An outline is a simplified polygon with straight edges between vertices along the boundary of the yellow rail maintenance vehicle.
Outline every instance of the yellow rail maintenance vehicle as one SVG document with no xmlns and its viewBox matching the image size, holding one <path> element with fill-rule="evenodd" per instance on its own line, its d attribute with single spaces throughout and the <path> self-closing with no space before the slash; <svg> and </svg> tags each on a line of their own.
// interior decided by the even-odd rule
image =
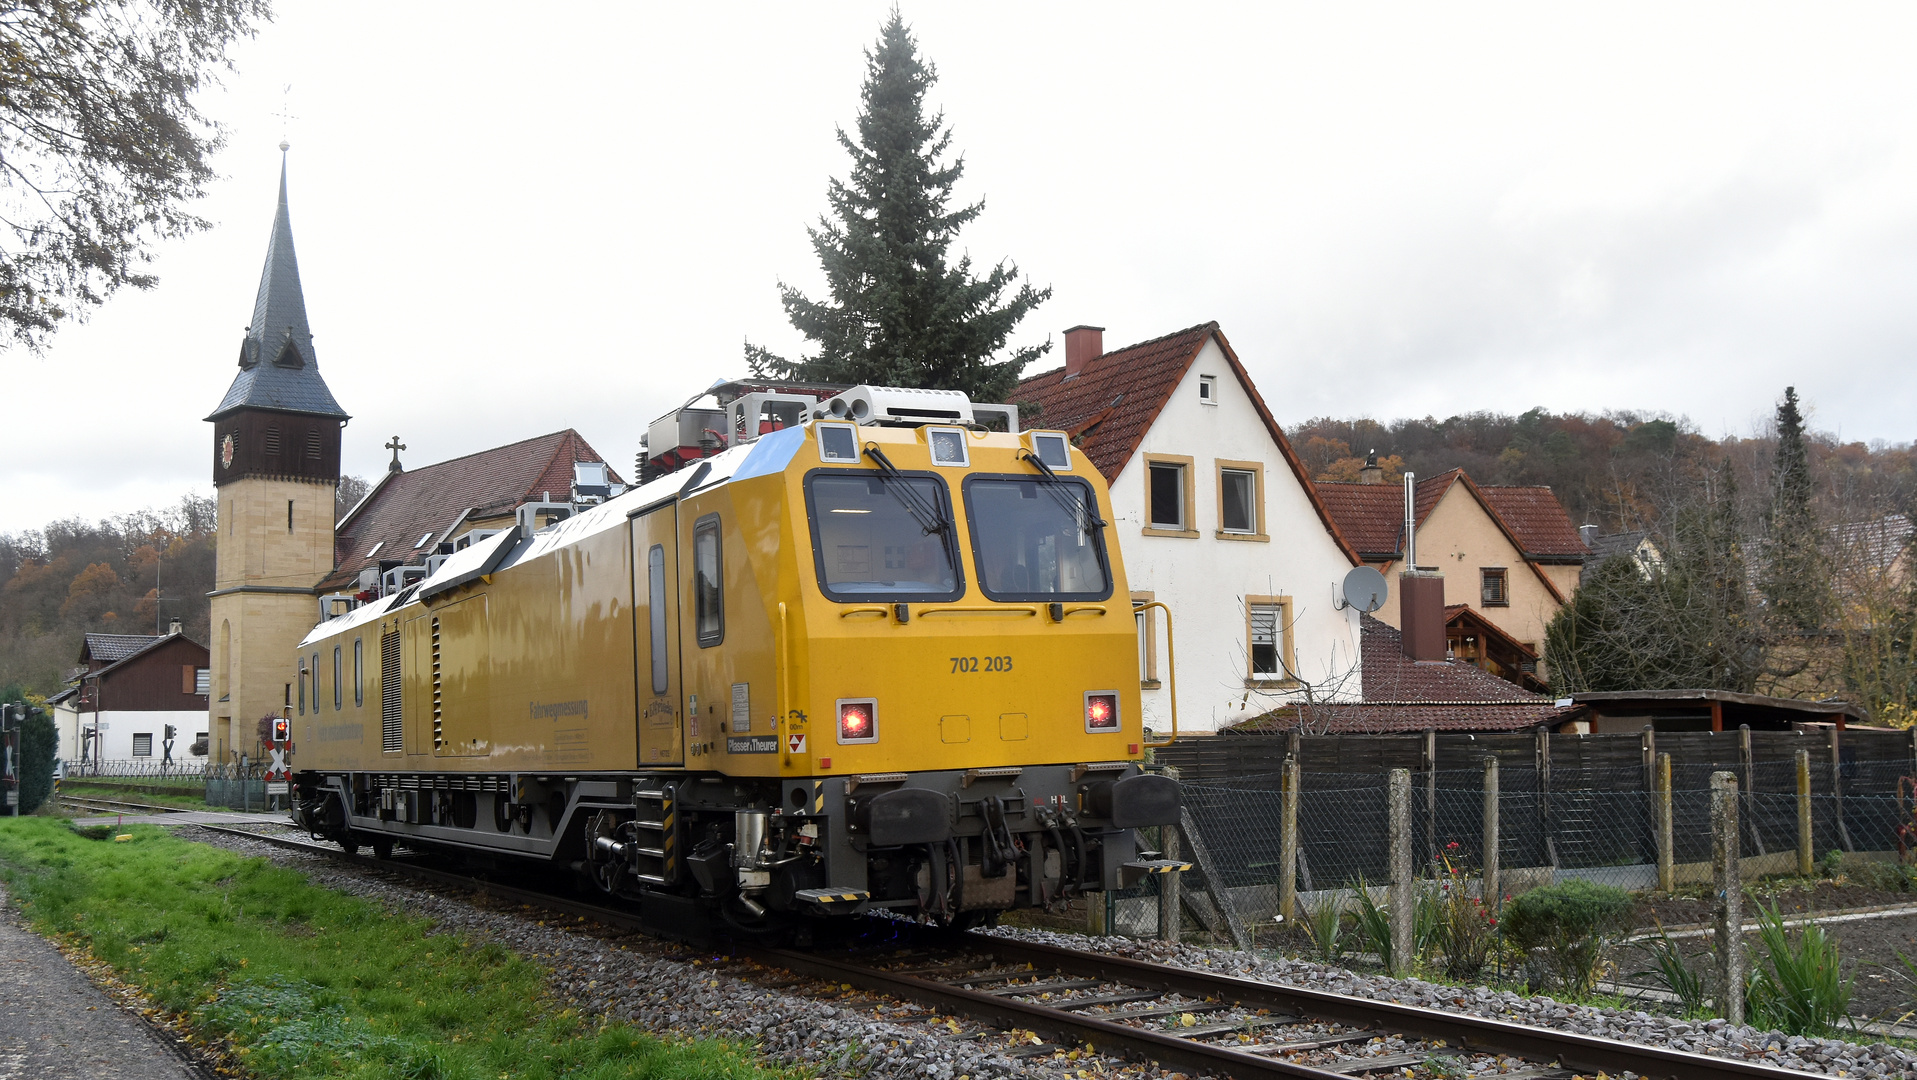
<svg viewBox="0 0 1917 1080">
<path fill-rule="evenodd" d="M 520 524 L 452 553 L 425 578 L 318 625 L 300 645 L 294 730 L 295 817 L 318 837 L 386 854 L 394 843 L 532 860 L 577 870 L 667 932 L 708 926 L 715 912 L 740 931 L 781 930 L 815 918 L 882 908 L 956 925 L 978 924 L 1009 908 L 1052 906 L 1079 892 L 1115 889 L 1178 865 L 1137 850 L 1134 829 L 1177 822 L 1179 785 L 1140 766 L 1152 734 L 1141 727 L 1136 632 L 1103 478 L 1061 432 L 1018 431 L 1015 409 L 972 403 L 960 393 L 858 386 L 833 396 L 722 384 L 713 405 L 680 409 L 652 425 L 650 480 L 593 506 L 522 506 Z"/>
</svg>

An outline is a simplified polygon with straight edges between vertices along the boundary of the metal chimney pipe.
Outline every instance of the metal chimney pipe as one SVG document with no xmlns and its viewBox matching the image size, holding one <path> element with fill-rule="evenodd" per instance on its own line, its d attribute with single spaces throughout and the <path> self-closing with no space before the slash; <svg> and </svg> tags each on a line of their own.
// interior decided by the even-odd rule
<svg viewBox="0 0 1917 1080">
<path fill-rule="evenodd" d="M 1417 570 L 1415 539 L 1415 474 L 1407 471 L 1404 475 L 1404 569 Z"/>
</svg>

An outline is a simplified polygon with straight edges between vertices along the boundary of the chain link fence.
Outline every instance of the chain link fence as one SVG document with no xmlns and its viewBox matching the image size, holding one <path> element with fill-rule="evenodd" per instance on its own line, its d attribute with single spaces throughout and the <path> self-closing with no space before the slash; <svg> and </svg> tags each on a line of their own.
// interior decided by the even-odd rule
<svg viewBox="0 0 1917 1080">
<path fill-rule="evenodd" d="M 1499 767 L 1493 794 L 1483 768 L 1412 772 L 1408 836 L 1415 875 L 1426 880 L 1461 872 L 1480 890 L 1494 803 L 1499 891 L 1505 895 L 1577 877 L 1636 891 L 1658 887 L 1661 793 L 1649 785 L 1643 768 L 1540 769 Z M 1676 883 L 1707 881 L 1711 845 L 1709 783 L 1713 772 L 1729 771 L 1739 779 L 1740 854 L 1747 875 L 1793 873 L 1799 868 L 1800 812 L 1808 801 L 1813 859 L 1835 850 L 1895 859 L 1917 841 L 1917 804 L 1909 761 L 1810 763 L 1810 793 L 1800 798 L 1795 762 L 1755 762 L 1742 768 L 1672 765 L 1669 796 L 1670 858 Z M 1210 929 L 1204 907 L 1226 908 L 1242 927 L 1270 926 L 1278 911 L 1284 864 L 1284 772 L 1214 778 L 1183 778 L 1183 858 L 1195 864 L 1178 883 L 1188 910 Z M 1390 881 L 1388 770 L 1369 773 L 1299 773 L 1294 887 L 1306 908 L 1330 900 L 1347 904 L 1360 886 L 1380 891 Z M 1159 881 L 1149 880 L 1113 897 L 1113 931 L 1143 937 L 1157 934 Z"/>
</svg>

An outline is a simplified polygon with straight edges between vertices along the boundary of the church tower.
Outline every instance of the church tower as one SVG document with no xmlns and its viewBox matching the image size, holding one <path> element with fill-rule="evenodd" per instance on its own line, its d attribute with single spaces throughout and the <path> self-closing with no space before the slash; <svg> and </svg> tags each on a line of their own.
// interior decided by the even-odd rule
<svg viewBox="0 0 1917 1080">
<path fill-rule="evenodd" d="M 214 425 L 213 478 L 217 490 L 218 530 L 215 588 L 211 595 L 212 664 L 210 760 L 230 761 L 236 753 L 255 753 L 257 719 L 280 712 L 295 679 L 295 646 L 319 620 L 315 586 L 334 566 L 335 493 L 340 475 L 341 431 L 348 419 L 319 374 L 301 288 L 288 210 L 285 163 L 283 158 L 278 205 L 250 325 L 240 347 L 237 376 L 208 421 Z"/>
</svg>

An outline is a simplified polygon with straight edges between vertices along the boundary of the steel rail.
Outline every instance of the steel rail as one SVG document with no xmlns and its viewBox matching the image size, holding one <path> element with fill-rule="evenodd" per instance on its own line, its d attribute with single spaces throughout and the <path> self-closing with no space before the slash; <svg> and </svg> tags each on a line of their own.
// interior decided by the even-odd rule
<svg viewBox="0 0 1917 1080">
<path fill-rule="evenodd" d="M 1467 1052 L 1519 1057 L 1539 1066 L 1616 1074 L 1628 1071 L 1648 1080 L 1790 1080 L 1815 1075 L 1766 1064 L 1612 1040 L 1445 1011 L 1374 1000 L 975 933 L 930 930 L 921 939 L 923 944 L 989 956 L 1004 962 L 1201 999 L 1208 999 L 1425 1040 L 1442 1040 Z M 1256 1054 L 909 975 L 815 953 L 734 944 L 733 955 L 888 996 L 929 1004 L 999 1027 L 1025 1029 L 1052 1039 L 1117 1049 L 1152 1060 L 1247 1078 L 1282 1077 L 1330 1080 L 1352 1076 L 1363 1059 L 1338 1062 L 1336 1071 L 1277 1060 Z M 390 870 L 642 933 L 649 929 L 635 914 L 419 865 L 346 853 L 330 845 L 201 823 L 199 828 L 320 854 L 365 867 Z"/>
</svg>

